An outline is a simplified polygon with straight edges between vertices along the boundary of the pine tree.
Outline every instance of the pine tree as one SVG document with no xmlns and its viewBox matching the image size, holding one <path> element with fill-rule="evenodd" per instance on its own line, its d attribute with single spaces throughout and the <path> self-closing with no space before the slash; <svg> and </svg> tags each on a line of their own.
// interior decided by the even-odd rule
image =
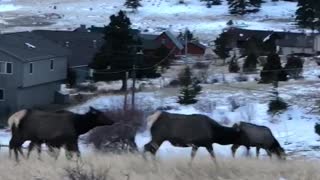
<svg viewBox="0 0 320 180">
<path fill-rule="evenodd" d="M 286 81 L 287 79 L 287 75 L 285 71 L 283 69 L 281 65 L 281 63 L 279 55 L 275 53 L 273 53 L 268 55 L 266 64 L 264 65 L 263 69 L 260 73 L 261 78 L 260 83 L 270 83 L 274 81 Z"/>
<path fill-rule="evenodd" d="M 257 61 L 257 56 L 255 54 L 251 53 L 252 54 L 249 54 L 245 60 L 244 64 L 243 65 L 243 72 L 251 72 L 256 71 L 256 67 L 258 62 Z"/>
<path fill-rule="evenodd" d="M 319 2 L 316 0 L 299 0 L 298 3 L 298 7 L 296 11 L 296 20 L 298 24 L 299 25 L 304 28 L 310 28 L 313 30 L 319 28 L 320 28 L 320 9 Z"/>
<path fill-rule="evenodd" d="M 229 51 L 230 53 L 230 48 L 227 47 L 227 42 L 228 44 L 229 39 L 228 35 L 224 32 L 220 34 L 218 38 L 216 38 L 215 42 L 214 40 L 215 46 L 214 52 L 222 59 L 223 59 L 224 64 L 225 63 L 225 59 L 229 57 L 230 57 Z"/>
<path fill-rule="evenodd" d="M 251 13 L 258 12 L 262 2 L 262 0 L 228 0 L 229 8 L 229 10 L 230 14 L 243 15 L 249 13 Z"/>
<path fill-rule="evenodd" d="M 126 74 L 125 70 L 131 69 L 135 63 L 137 59 L 137 55 L 139 45 L 141 42 L 137 37 L 137 32 L 131 29 L 131 24 L 130 20 L 123 11 L 119 11 L 117 15 L 110 15 L 110 22 L 108 26 L 105 26 L 105 30 L 104 34 L 105 44 L 103 44 L 100 50 L 96 54 L 90 66 L 100 72 L 94 74 L 94 80 L 116 80 L 121 79 L 123 83 L 122 86 L 122 90 L 126 90 L 127 88 Z M 106 74 L 111 71 L 112 72 L 117 72 L 119 73 Z"/>
<path fill-rule="evenodd" d="M 130 8 L 135 11 L 137 10 L 137 8 L 142 6 L 140 2 L 142 0 L 126 0 L 125 4 L 123 5 L 126 6 L 128 8 Z"/>
<path fill-rule="evenodd" d="M 187 105 L 188 104 L 193 104 L 197 102 L 196 96 L 201 93 L 202 88 L 199 84 L 199 81 L 193 78 L 193 76 L 190 67 L 187 66 L 179 76 L 179 80 L 181 87 L 180 91 L 180 95 L 178 97 L 178 103 Z"/>
</svg>

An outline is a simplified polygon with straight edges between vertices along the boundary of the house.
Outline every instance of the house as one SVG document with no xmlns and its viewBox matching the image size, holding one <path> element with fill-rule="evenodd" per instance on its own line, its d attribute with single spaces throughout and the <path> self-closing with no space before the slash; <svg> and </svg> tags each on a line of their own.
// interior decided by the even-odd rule
<svg viewBox="0 0 320 180">
<path fill-rule="evenodd" d="M 276 35 L 275 43 L 281 55 L 287 55 L 297 53 L 313 54 L 316 52 L 315 47 L 315 40 L 316 34 L 310 34 L 291 32 L 280 32 L 260 30 L 252 30 L 237 28 L 231 27 L 233 28 L 228 28 L 225 32 L 228 36 L 229 41 L 228 43 L 228 47 L 233 48 L 243 48 L 250 39 L 254 38 L 259 39 L 263 42 L 265 42 L 270 39 L 271 36 Z"/>
<path fill-rule="evenodd" d="M 320 54 L 320 34 L 316 35 L 314 43 L 314 49 L 316 53 L 316 54 Z"/>
<path fill-rule="evenodd" d="M 183 49 L 182 52 L 184 52 L 190 55 L 197 56 L 203 56 L 205 54 L 207 47 L 199 42 L 200 41 L 193 40 L 195 41 L 189 41 L 187 44 L 187 51 L 185 48 L 185 44 Z"/>
<path fill-rule="evenodd" d="M 183 45 L 178 38 L 169 31 L 166 31 L 157 36 L 155 40 L 155 41 L 160 44 L 162 44 L 166 46 L 167 48 L 171 50 L 174 49 L 173 53 L 177 56 L 178 55 L 182 55 L 183 53 L 184 46 Z"/>
<path fill-rule="evenodd" d="M 32 32 L 52 41 L 53 42 L 59 44 L 67 49 L 72 53 L 68 57 L 68 66 L 76 73 L 77 77 L 77 83 L 85 81 L 90 75 L 89 70 L 88 64 L 89 65 L 93 59 L 95 55 L 103 44 L 104 43 L 103 34 L 99 33 L 80 31 L 62 31 L 40 30 L 36 30 Z"/>
<path fill-rule="evenodd" d="M 66 78 L 67 56 L 69 55 L 69 51 L 62 47 L 32 32 L 20 32 L 16 33 L 1 34 L 0 37 L 0 106 L 0 115 L 1 119 L 5 118 L 10 114 L 20 109 L 33 107 L 42 105 L 46 105 L 54 102 L 55 92 L 59 89 L 60 85 Z"/>
</svg>

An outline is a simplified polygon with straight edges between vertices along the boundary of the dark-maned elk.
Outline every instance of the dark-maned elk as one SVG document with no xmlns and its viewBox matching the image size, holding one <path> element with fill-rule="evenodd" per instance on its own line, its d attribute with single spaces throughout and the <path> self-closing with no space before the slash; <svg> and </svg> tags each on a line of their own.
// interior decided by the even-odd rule
<svg viewBox="0 0 320 180">
<path fill-rule="evenodd" d="M 149 129 L 150 127 L 151 138 L 152 138 L 150 142 L 144 145 L 144 153 L 149 152 L 154 155 L 164 141 L 169 141 L 173 146 L 182 147 L 192 147 L 191 157 L 191 161 L 192 161 L 199 147 L 205 147 L 210 154 L 212 159 L 216 162 L 213 147 L 213 143 L 217 143 L 223 145 L 227 145 L 237 143 L 241 133 L 239 129 L 235 128 L 227 127 L 221 125 L 212 119 L 204 115 L 198 114 L 187 115 L 170 113 L 166 112 L 158 111 L 151 115 L 147 118 L 148 124 Z"/>
<path fill-rule="evenodd" d="M 243 122 L 238 123 L 240 124 L 236 123 L 232 126 L 235 128 L 239 128 L 243 133 L 238 144 L 234 144 L 231 148 L 233 157 L 234 157 L 237 149 L 242 145 L 246 147 L 247 149 L 247 154 L 249 153 L 250 147 L 256 147 L 256 156 L 258 159 L 259 155 L 260 148 L 265 149 L 267 153 L 270 158 L 272 157 L 272 154 L 276 154 L 279 159 L 285 159 L 285 152 L 273 135 L 271 131 L 268 127 L 264 126 L 260 126 L 251 123 Z"/>
<path fill-rule="evenodd" d="M 27 109 L 21 110 L 13 114 L 8 120 L 8 124 L 12 132 L 12 136 L 9 145 L 9 151 L 14 150 L 16 160 L 18 161 L 18 151 L 23 155 L 21 148 L 23 143 L 29 140 L 36 143 L 44 143 L 48 144 L 53 147 L 60 147 L 64 146 L 68 152 L 76 152 L 79 158 L 80 154 L 78 146 L 78 139 L 79 135 L 86 133 L 90 130 L 98 126 L 111 125 L 115 122 L 110 119 L 102 112 L 91 107 L 90 106 L 90 110 L 86 114 L 66 113 L 48 112 L 37 110 Z"/>
</svg>

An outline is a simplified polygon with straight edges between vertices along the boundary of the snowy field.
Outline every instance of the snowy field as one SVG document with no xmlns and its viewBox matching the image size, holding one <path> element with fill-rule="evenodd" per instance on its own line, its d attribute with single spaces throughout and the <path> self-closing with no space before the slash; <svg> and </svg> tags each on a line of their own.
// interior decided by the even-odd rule
<svg viewBox="0 0 320 180">
<path fill-rule="evenodd" d="M 320 83 L 319 79 L 320 71 L 313 61 L 305 65 L 303 74 L 304 80 L 291 80 L 287 82 L 281 82 L 279 85 L 279 94 L 290 106 L 286 111 L 273 117 L 267 113 L 268 103 L 272 97 L 270 93 L 272 89 L 272 85 L 258 84 L 252 79 L 247 82 L 235 82 L 235 74 L 226 74 L 226 82 L 203 85 L 203 89 L 202 93 L 199 97 L 199 102 L 193 105 L 183 106 L 176 103 L 179 88 L 163 88 L 155 90 L 139 92 L 136 96 L 136 102 L 139 108 L 150 111 L 160 107 L 171 107 L 170 112 L 185 114 L 199 113 L 207 115 L 226 126 L 231 126 L 235 123 L 241 121 L 246 121 L 261 125 L 268 126 L 272 131 L 274 135 L 285 149 L 290 158 L 320 158 L 320 154 L 318 152 L 320 148 L 320 137 L 314 131 L 314 126 L 316 122 L 320 122 L 320 117 L 319 113 L 311 113 L 311 109 L 320 110 L 316 105 L 319 95 Z M 111 109 L 119 107 L 123 107 L 123 101 L 124 97 L 121 95 L 103 95 L 92 99 L 84 103 L 69 109 L 74 112 L 81 113 L 85 113 L 90 106 L 100 109 Z M 179 157 L 190 157 L 191 148 L 181 148 L 173 147 L 169 142 L 164 142 L 159 150 L 158 156 L 162 158 Z M 135 139 L 140 151 L 146 143 L 150 140 L 150 135 L 148 131 L 143 131 L 136 135 Z M 214 148 L 218 157 L 230 157 L 231 153 L 230 146 L 223 146 L 215 144 Z M 9 131 L 0 131 L 0 144 L 8 144 L 10 133 Z M 118 83 L 111 83 L 109 84 L 99 83 L 101 89 L 106 88 L 120 87 Z M 233 111 L 232 111 L 230 99 L 233 99 L 241 106 Z M 91 152 L 92 148 L 82 144 L 80 146 L 82 152 Z M 237 156 L 244 156 L 246 148 L 242 147 L 237 152 Z M 198 154 L 207 156 L 205 149 L 200 148 Z M 255 150 L 253 147 L 250 152 L 254 156 Z M 161 82 L 157 79 L 151 81 L 154 83 Z M 265 156 L 266 154 L 263 150 L 261 155 Z M 8 150 L 4 147 L 3 152 Z M 254 77 L 259 75 L 249 75 Z"/>
<path fill-rule="evenodd" d="M 285 30 L 298 30 L 294 23 L 294 18 L 296 7 L 296 2 L 272 2 L 268 0 L 263 4 L 260 12 L 253 14 L 246 15 L 242 17 L 230 15 L 228 12 L 228 6 L 225 1 L 222 5 L 206 8 L 204 3 L 197 0 L 185 0 L 186 4 L 178 4 L 176 0 L 142 0 L 143 7 L 139 8 L 137 13 L 133 13 L 128 9 L 128 14 L 134 27 L 151 32 L 158 32 L 169 28 L 176 33 L 188 27 L 194 34 L 204 41 L 211 41 L 219 34 L 226 25 L 227 21 L 233 20 L 236 26 L 251 29 L 265 29 L 282 31 Z M 81 24 L 101 26 L 105 25 L 109 23 L 109 16 L 117 12 L 121 9 L 126 10 L 124 6 L 124 0 L 23 0 L 8 0 L 0 2 L 0 30 L 5 32 L 10 31 L 17 31 L 37 29 L 73 29 L 77 27 Z"/>
</svg>

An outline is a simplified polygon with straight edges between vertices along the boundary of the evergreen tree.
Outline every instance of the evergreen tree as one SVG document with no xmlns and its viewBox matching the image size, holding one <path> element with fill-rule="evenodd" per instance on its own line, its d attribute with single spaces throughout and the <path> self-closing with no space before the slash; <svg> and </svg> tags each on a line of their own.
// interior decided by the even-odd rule
<svg viewBox="0 0 320 180">
<path fill-rule="evenodd" d="M 142 55 L 137 55 L 137 53 L 140 49 L 141 45 L 141 41 L 139 39 L 137 30 L 130 29 L 131 24 L 130 20 L 123 11 L 119 11 L 117 15 L 110 15 L 110 22 L 108 26 L 105 26 L 104 36 L 105 42 L 102 46 L 100 50 L 96 54 L 90 66 L 98 72 L 94 74 L 94 80 L 122 80 L 122 90 L 127 90 L 126 71 L 132 69 L 134 64 L 140 66 L 144 64 Z M 152 77 L 153 75 L 148 68 L 145 72 L 146 76 L 150 75 Z M 136 73 L 144 73 L 144 71 L 139 71 Z"/>
<path fill-rule="evenodd" d="M 258 62 L 257 61 L 257 56 L 255 54 L 251 53 L 252 54 L 249 54 L 245 60 L 244 64 L 243 65 L 243 72 L 251 72 L 256 71 L 256 67 Z"/>
<path fill-rule="evenodd" d="M 296 20 L 298 24 L 299 25 L 304 28 L 309 28 L 313 29 L 311 30 L 320 29 L 320 6 L 318 0 L 298 0 L 298 7 L 296 11 Z"/>
<path fill-rule="evenodd" d="M 189 43 L 191 41 L 194 40 L 194 36 L 192 32 L 188 29 L 187 29 L 183 32 L 184 33 L 180 32 L 177 38 L 184 43 L 185 41 L 185 39 L 186 37 Z"/>
<path fill-rule="evenodd" d="M 129 8 L 135 11 L 137 10 L 137 8 L 142 6 L 140 2 L 142 0 L 126 0 L 125 4 L 123 5 L 126 6 L 128 8 Z"/>
<path fill-rule="evenodd" d="M 196 96 L 201 92 L 202 88 L 199 84 L 199 81 L 194 78 L 193 77 L 190 67 L 187 66 L 179 76 L 179 80 L 181 87 L 180 91 L 180 95 L 178 97 L 178 103 L 187 105 L 188 104 L 193 104 L 197 102 Z"/>
<path fill-rule="evenodd" d="M 231 60 L 229 64 L 229 67 L 228 68 L 230 73 L 237 73 L 240 69 L 240 68 L 237 61 L 236 56 L 234 55 Z"/>
<path fill-rule="evenodd" d="M 161 66 L 163 68 L 169 68 L 171 61 L 173 57 L 170 57 L 169 52 L 170 54 L 170 49 L 169 49 L 164 45 L 163 44 L 157 49 L 156 50 L 154 54 L 156 59 L 155 58 L 156 62 L 154 63 L 159 63 L 160 61 L 162 62 L 158 65 Z"/>
<path fill-rule="evenodd" d="M 273 53 L 268 55 L 266 64 L 264 65 L 263 69 L 260 73 L 261 78 L 260 83 L 271 83 L 274 81 L 286 81 L 287 79 L 287 75 L 285 71 L 283 69 L 281 65 L 281 63 L 279 55 L 275 53 Z"/>
<path fill-rule="evenodd" d="M 290 78 L 297 79 L 300 77 L 301 77 L 302 72 L 303 68 L 303 60 L 300 58 L 295 56 L 291 56 L 287 58 L 287 62 L 284 69 L 285 69 L 286 73 L 288 74 Z"/>
<path fill-rule="evenodd" d="M 228 35 L 224 32 L 220 34 L 218 38 L 216 38 L 215 42 L 214 40 L 215 46 L 214 52 L 225 62 L 225 60 L 226 58 L 230 57 L 229 50 L 230 52 L 230 48 L 227 47 L 227 42 L 228 44 L 229 39 Z"/>
<path fill-rule="evenodd" d="M 249 13 L 258 12 L 262 2 L 262 0 L 228 0 L 229 8 L 229 10 L 230 14 L 243 15 L 247 13 Z"/>
<path fill-rule="evenodd" d="M 214 5 L 221 5 L 222 4 L 221 0 L 202 0 L 200 1 L 206 2 L 206 6 L 209 8 L 211 8 L 213 4 Z"/>
</svg>

